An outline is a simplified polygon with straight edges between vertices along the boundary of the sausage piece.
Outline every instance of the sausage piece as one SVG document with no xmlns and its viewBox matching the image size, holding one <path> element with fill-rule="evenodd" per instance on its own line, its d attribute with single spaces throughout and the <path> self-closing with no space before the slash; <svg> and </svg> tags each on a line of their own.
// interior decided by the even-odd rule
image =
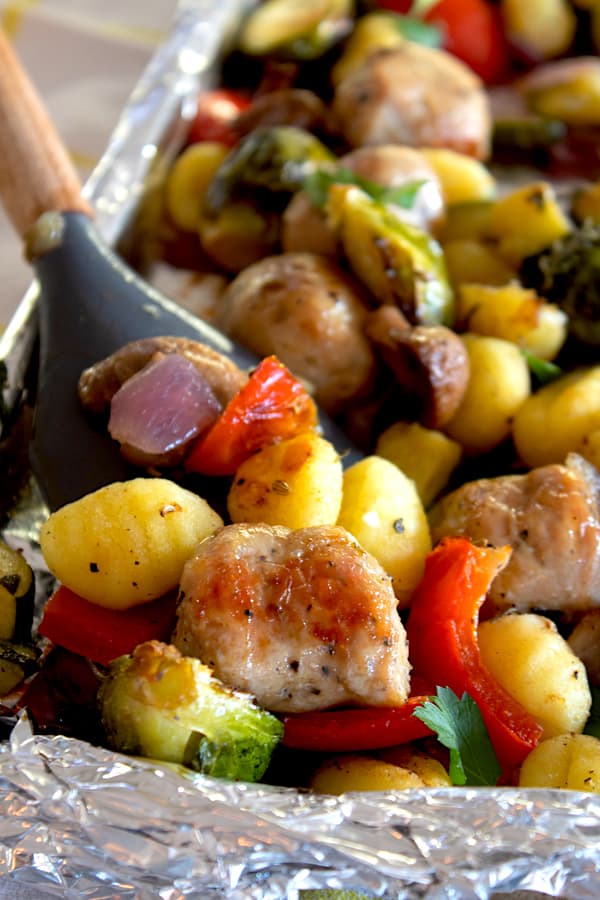
<svg viewBox="0 0 600 900">
<path fill-rule="evenodd" d="M 266 258 L 248 267 L 233 280 L 222 296 L 216 312 L 215 322 L 219 328 L 260 356 L 275 354 L 296 376 L 306 381 L 317 401 L 329 414 L 336 414 L 369 388 L 374 374 L 375 362 L 369 343 L 362 331 L 367 310 L 355 285 L 336 264 L 316 254 L 304 253 L 290 253 Z"/>
</svg>

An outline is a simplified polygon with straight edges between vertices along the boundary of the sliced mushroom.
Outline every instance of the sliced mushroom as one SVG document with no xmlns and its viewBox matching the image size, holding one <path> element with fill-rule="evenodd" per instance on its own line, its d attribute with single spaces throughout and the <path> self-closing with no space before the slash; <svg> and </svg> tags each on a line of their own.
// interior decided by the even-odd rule
<svg viewBox="0 0 600 900">
<path fill-rule="evenodd" d="M 469 360 L 463 344 L 458 335 L 444 326 L 437 325 L 411 326 L 398 308 L 385 305 L 369 314 L 365 328 L 365 332 L 395 376 L 397 382 L 407 396 L 417 400 L 419 408 L 419 421 L 429 428 L 440 429 L 451 419 L 461 402 L 469 380 Z"/>
</svg>

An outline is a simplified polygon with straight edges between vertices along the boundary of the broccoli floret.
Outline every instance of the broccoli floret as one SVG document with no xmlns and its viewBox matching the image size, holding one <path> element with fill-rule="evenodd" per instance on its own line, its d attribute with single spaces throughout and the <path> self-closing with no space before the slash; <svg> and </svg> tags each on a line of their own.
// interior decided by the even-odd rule
<svg viewBox="0 0 600 900">
<path fill-rule="evenodd" d="M 213 677 L 211 670 L 196 659 L 182 656 L 174 646 L 150 640 L 137 646 L 131 655 L 123 656 L 113 661 L 99 692 L 100 711 L 108 742 L 114 750 L 180 764 L 207 775 L 235 780 L 256 781 L 265 773 L 273 750 L 282 737 L 283 726 L 277 718 L 257 706 L 250 695 L 232 690 Z"/>
<path fill-rule="evenodd" d="M 525 259 L 521 269 L 521 278 L 525 286 L 534 288 L 539 295 L 561 307 L 568 315 L 570 333 L 581 342 L 593 346 L 600 346 L 600 226 L 588 220 L 564 237 L 554 242 L 540 253 Z"/>
</svg>

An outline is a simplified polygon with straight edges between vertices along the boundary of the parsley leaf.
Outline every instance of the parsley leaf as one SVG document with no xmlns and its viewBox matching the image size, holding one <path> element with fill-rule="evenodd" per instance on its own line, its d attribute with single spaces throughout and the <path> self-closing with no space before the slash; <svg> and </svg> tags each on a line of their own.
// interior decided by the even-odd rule
<svg viewBox="0 0 600 900">
<path fill-rule="evenodd" d="M 532 373 L 538 382 L 542 385 L 554 380 L 562 374 L 562 370 L 554 363 L 541 359 L 525 349 L 521 348 L 521 352 L 525 359 Z"/>
<path fill-rule="evenodd" d="M 584 733 L 595 737 L 600 738 L 600 687 L 591 687 L 592 701 L 591 711 L 584 729 Z"/>
<path fill-rule="evenodd" d="M 346 168 L 340 168 L 334 171 L 327 171 L 323 169 L 318 169 L 307 175 L 303 182 L 303 187 L 313 204 L 318 207 L 324 207 L 327 201 L 329 189 L 333 184 L 345 184 L 357 186 L 375 200 L 384 203 L 392 203 L 406 209 L 413 208 L 417 192 L 423 184 L 423 180 L 414 181 L 395 187 L 384 187 L 360 176 Z"/>
<path fill-rule="evenodd" d="M 442 46 L 442 35 L 440 30 L 437 26 L 429 24 L 419 19 L 409 15 L 405 16 L 397 15 L 395 19 L 395 28 L 408 40 L 431 48 L 438 49 Z"/>
<path fill-rule="evenodd" d="M 465 691 L 460 699 L 450 688 L 437 686 L 436 695 L 428 699 L 422 706 L 415 710 L 413 714 L 436 733 L 440 742 L 450 750 L 450 777 L 454 785 L 495 785 L 501 773 L 501 769 L 477 704 Z"/>
</svg>

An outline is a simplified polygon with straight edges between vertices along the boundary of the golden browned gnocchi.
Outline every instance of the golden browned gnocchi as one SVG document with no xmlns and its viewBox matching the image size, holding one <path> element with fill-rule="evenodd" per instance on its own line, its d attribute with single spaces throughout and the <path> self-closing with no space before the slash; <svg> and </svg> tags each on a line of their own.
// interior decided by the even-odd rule
<svg viewBox="0 0 600 900">
<path fill-rule="evenodd" d="M 463 446 L 468 454 L 482 453 L 492 449 L 510 435 L 514 417 L 530 394 L 530 378 L 528 366 L 518 347 L 511 342 L 499 338 L 483 336 L 469 333 L 462 336 L 470 360 L 470 377 L 466 392 L 457 411 L 445 428 L 448 435 Z"/>
<path fill-rule="evenodd" d="M 423 574 L 426 555 L 431 549 L 431 536 L 425 511 L 414 482 L 390 461 L 377 456 L 369 456 L 344 471 L 342 502 L 337 524 L 341 525 L 354 536 L 361 546 L 375 557 L 391 577 L 399 605 L 406 606 L 415 587 Z"/>
<path fill-rule="evenodd" d="M 339 455 L 331 443 L 315 433 L 309 432 L 264 447 L 240 466 L 229 492 L 227 506 L 232 522 L 260 522 L 292 528 L 301 528 L 324 524 L 335 524 L 342 501 L 342 465 Z"/>
<path fill-rule="evenodd" d="M 462 455 L 462 447 L 442 432 L 434 429 L 427 428 L 416 422 L 396 422 L 379 435 L 376 446 L 376 454 L 383 457 L 393 463 L 406 475 L 414 481 L 423 505 L 427 508 L 446 485 L 452 472 L 459 463 Z"/>
<path fill-rule="evenodd" d="M 463 284 L 458 290 L 456 311 L 458 324 L 468 330 L 478 334 L 492 336 L 513 342 L 541 359 L 550 360 L 555 358 L 567 338 L 568 316 L 558 306 L 546 302 L 532 290 L 524 288 L 515 282 L 498 286 L 487 284 Z"/>
<path fill-rule="evenodd" d="M 591 708 L 591 696 L 584 665 L 575 655 L 552 621 L 541 615 L 508 613 L 498 618 L 482 622 L 479 627 L 479 647 L 483 662 L 494 677 L 543 726 L 543 737 L 548 738 L 568 732 L 578 733 L 583 731 Z"/>
<path fill-rule="evenodd" d="M 324 762 L 314 774 L 311 780 L 311 789 L 318 793 L 338 795 L 348 792 L 404 790 L 417 788 L 450 786 L 451 782 L 447 772 L 438 761 L 420 754 L 408 753 L 400 765 L 364 755 L 350 754 L 333 757 Z"/>
<path fill-rule="evenodd" d="M 526 758 L 520 769 L 519 786 L 526 788 L 538 787 L 545 788 L 558 788 L 596 793 L 600 793 L 600 740 L 594 736 L 579 734 L 562 734 L 541 742 Z"/>
<path fill-rule="evenodd" d="M 197 544 L 224 524 L 222 519 L 202 498 L 169 480 L 160 478 L 137 478 L 130 481 L 112 483 L 65 506 L 53 513 L 42 528 L 40 542 L 45 561 L 54 576 L 74 592 L 97 604 L 115 609 L 125 609 L 157 598 L 176 587 L 185 562 L 192 554 Z"/>
<path fill-rule="evenodd" d="M 587 438 L 600 428 L 600 366 L 575 370 L 540 388 L 525 401 L 515 415 L 513 434 L 517 451 L 526 464 L 533 467 L 555 462 L 562 463 L 569 452 L 578 452 L 585 456 L 589 448 L 586 444 Z M 590 448 L 596 446 L 592 441 Z"/>
</svg>

